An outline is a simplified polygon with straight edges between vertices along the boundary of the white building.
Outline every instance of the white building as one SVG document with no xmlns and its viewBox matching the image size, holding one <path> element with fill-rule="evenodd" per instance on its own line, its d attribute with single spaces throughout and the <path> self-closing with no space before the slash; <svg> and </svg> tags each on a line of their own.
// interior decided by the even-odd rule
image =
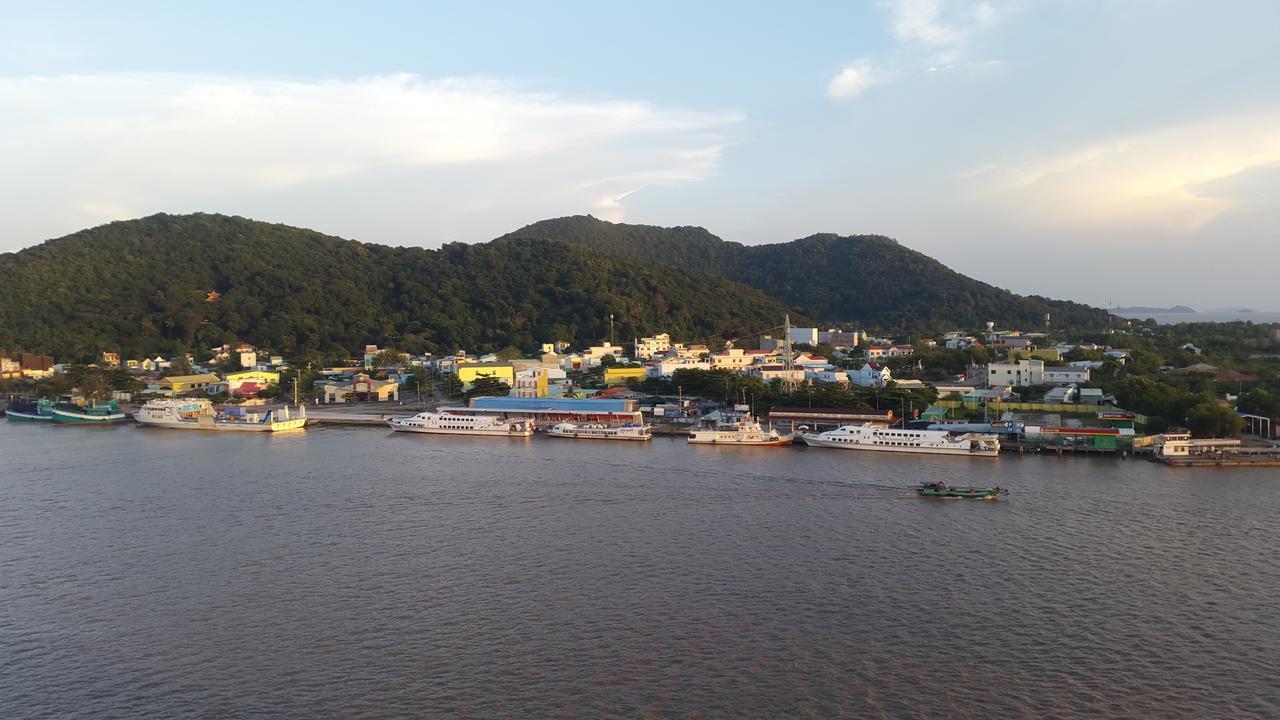
<svg viewBox="0 0 1280 720">
<path fill-rule="evenodd" d="M 774 380 L 789 381 L 800 383 L 804 381 L 806 372 L 803 368 L 794 368 L 789 370 L 783 365 L 759 365 L 751 368 L 750 373 L 759 377 L 763 381 L 767 383 Z"/>
<path fill-rule="evenodd" d="M 1020 359 L 1014 362 L 994 363 L 989 364 L 986 375 L 987 384 L 991 387 L 1003 386 L 1022 387 L 1044 384 L 1044 362 L 1040 360 L 1028 359 Z"/>
<path fill-rule="evenodd" d="M 836 369 L 822 369 L 809 372 L 809 377 L 820 382 L 829 383 L 834 383 L 842 385 L 846 385 L 850 383 L 850 379 L 845 371 Z"/>
<path fill-rule="evenodd" d="M 860 386 L 867 387 L 882 387 L 892 379 L 891 372 L 889 368 L 878 363 L 864 363 L 864 365 L 858 370 L 856 374 L 851 374 L 850 379 Z"/>
<path fill-rule="evenodd" d="M 621 359 L 623 356 L 623 347 L 614 345 L 605 341 L 602 345 L 589 347 L 582 355 L 583 363 L 590 367 L 599 366 L 602 358 L 607 355 L 611 355 L 616 359 Z"/>
<path fill-rule="evenodd" d="M 682 369 L 711 370 L 711 365 L 709 361 L 692 358 L 677 357 L 673 358 L 666 358 L 649 364 L 646 368 L 646 375 L 651 378 L 664 378 L 671 377 L 675 371 Z"/>
<path fill-rule="evenodd" d="M 1059 385 L 1081 384 L 1089 382 L 1091 371 L 1088 367 L 1051 367 L 1043 368 L 1042 380 L 1044 384 Z"/>
<path fill-rule="evenodd" d="M 792 343 L 802 343 L 812 345 L 818 344 L 819 332 L 817 327 L 807 328 L 791 327 L 789 336 Z"/>
<path fill-rule="evenodd" d="M 670 334 L 665 333 L 661 333 L 651 337 L 643 337 L 635 340 L 634 357 L 638 359 L 646 360 L 655 356 L 667 353 L 671 348 Z"/>
<path fill-rule="evenodd" d="M 728 369 L 738 372 L 746 369 L 755 364 L 756 356 L 739 348 L 729 348 L 724 351 L 711 354 L 711 365 L 713 369 Z"/>
</svg>

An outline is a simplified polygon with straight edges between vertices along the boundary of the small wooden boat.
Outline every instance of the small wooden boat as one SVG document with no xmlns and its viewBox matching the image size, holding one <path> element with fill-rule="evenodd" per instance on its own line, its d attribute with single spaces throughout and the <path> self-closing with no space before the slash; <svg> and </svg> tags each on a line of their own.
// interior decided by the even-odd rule
<svg viewBox="0 0 1280 720">
<path fill-rule="evenodd" d="M 1009 491 L 1000 487 L 984 488 L 968 486 L 953 486 L 941 481 L 936 481 L 913 487 L 914 492 L 921 497 L 929 497 L 967 499 L 997 500 L 1002 496 L 1007 496 Z"/>
</svg>

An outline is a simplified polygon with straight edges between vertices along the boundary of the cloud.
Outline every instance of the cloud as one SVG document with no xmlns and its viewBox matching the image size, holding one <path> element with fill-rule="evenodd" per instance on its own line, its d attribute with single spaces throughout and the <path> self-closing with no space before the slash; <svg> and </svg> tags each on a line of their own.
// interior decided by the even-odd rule
<svg viewBox="0 0 1280 720">
<path fill-rule="evenodd" d="M 618 201 L 639 184 L 658 187 L 697 182 L 714 173 L 723 150 L 733 142 L 744 118 L 740 114 L 695 112 L 626 100 L 577 99 L 532 91 L 491 79 L 425 79 L 407 74 L 314 83 L 228 77 L 122 73 L 0 79 L 0 205 L 10 232 L 5 242 L 26 244 L 49 235 L 121 217 L 121 213 L 187 208 L 229 211 L 266 205 L 264 197 L 298 197 L 314 189 L 316 205 L 409 187 L 429 188 L 444 197 L 399 197 L 406 206 L 431 206 L 434 222 L 462 227 L 459 215 L 469 212 L 582 212 L 594 207 L 602 195 Z M 529 216 L 511 218 L 512 227 L 530 220 Z M 22 237 L 20 231 L 46 233 Z"/>
<path fill-rule="evenodd" d="M 838 99 L 845 99 L 856 98 L 873 86 L 883 84 L 889 81 L 889 74 L 882 69 L 872 64 L 870 60 L 864 58 L 857 60 L 846 66 L 829 81 L 826 92 L 827 98 Z"/>
<path fill-rule="evenodd" d="M 895 39 L 904 44 L 925 46 L 936 53 L 934 64 L 944 64 L 956 62 L 973 36 L 999 22 L 1009 11 L 1008 3 L 999 7 L 988 0 L 976 2 L 949 0 L 889 0 L 887 4 L 890 14 L 890 27 Z"/>
<path fill-rule="evenodd" d="M 1171 235 L 1188 237 L 1222 214 L 1259 200 L 1228 181 L 1280 165 L 1280 112 L 1262 112 L 1215 118 L 1109 139 L 1044 155 L 1001 160 L 962 174 L 961 181 L 970 185 L 975 200 L 998 204 L 1030 225 L 1053 225 L 1087 228 L 1122 227 L 1143 228 Z"/>
</svg>

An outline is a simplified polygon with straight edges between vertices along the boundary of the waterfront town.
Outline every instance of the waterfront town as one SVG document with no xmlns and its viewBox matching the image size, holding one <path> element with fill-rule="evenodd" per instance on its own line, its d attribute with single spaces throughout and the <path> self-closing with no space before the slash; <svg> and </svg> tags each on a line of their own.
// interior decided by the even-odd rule
<svg viewBox="0 0 1280 720">
<path fill-rule="evenodd" d="M 993 435 L 1005 451 L 1125 456 L 1147 454 L 1170 462 L 1257 463 L 1278 461 L 1274 413 L 1250 411 L 1250 401 L 1270 399 L 1252 375 L 1201 362 L 1203 349 L 1189 342 L 1178 348 L 1178 357 L 1197 361 L 1141 370 L 1210 387 L 1235 385 L 1240 392 L 1225 393 L 1208 408 L 1193 407 L 1182 424 L 1124 407 L 1105 389 L 1135 361 L 1135 352 L 1117 343 L 1068 342 L 1050 333 L 995 328 L 911 338 L 877 337 L 856 329 L 793 327 L 788 323 L 745 339 L 681 341 L 666 333 L 577 347 L 563 341 L 548 341 L 533 355 L 514 348 L 476 355 L 460 350 L 448 356 L 418 355 L 376 345 L 361 347 L 343 362 L 302 364 L 246 342 L 228 343 L 197 354 L 130 358 L 108 349 L 87 366 L 60 362 L 57 358 L 23 352 L 0 358 L 0 383 L 9 398 L 10 419 L 23 418 L 22 402 L 108 410 L 76 420 L 124 419 L 146 403 L 188 401 L 234 409 L 234 420 L 290 405 L 304 409 L 306 421 L 283 414 L 289 428 L 312 424 L 380 424 L 430 409 L 475 418 L 520 418 L 530 429 L 561 431 L 558 423 L 591 423 L 592 428 L 645 427 L 656 433 L 696 437 L 698 428 L 739 427 L 745 420 L 777 428 L 769 445 L 791 440 L 796 430 L 853 427 Z M 1134 336 L 1123 330 L 1112 335 L 1117 341 Z"/>
</svg>

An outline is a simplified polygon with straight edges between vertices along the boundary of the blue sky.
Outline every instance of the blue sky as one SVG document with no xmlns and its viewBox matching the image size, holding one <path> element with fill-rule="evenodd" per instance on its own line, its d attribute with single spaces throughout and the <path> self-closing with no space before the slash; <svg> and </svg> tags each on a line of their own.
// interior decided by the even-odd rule
<svg viewBox="0 0 1280 720">
<path fill-rule="evenodd" d="M 882 233 L 994 285 L 1094 303 L 1280 307 L 1274 284 L 1280 261 L 1280 72 L 1280 3 L 1069 0 L 888 0 L 864 3 L 643 3 L 492 3 L 476 6 L 412 3 L 177 3 L 0 3 L 0 250 L 12 250 L 98 223 L 160 212 L 221 211 L 299 225 L 362 240 L 409 246 L 484 240 L 538 219 L 580 212 L 626 222 L 704 226 L 727 239 L 750 243 L 786 241 L 815 232 Z"/>
</svg>

